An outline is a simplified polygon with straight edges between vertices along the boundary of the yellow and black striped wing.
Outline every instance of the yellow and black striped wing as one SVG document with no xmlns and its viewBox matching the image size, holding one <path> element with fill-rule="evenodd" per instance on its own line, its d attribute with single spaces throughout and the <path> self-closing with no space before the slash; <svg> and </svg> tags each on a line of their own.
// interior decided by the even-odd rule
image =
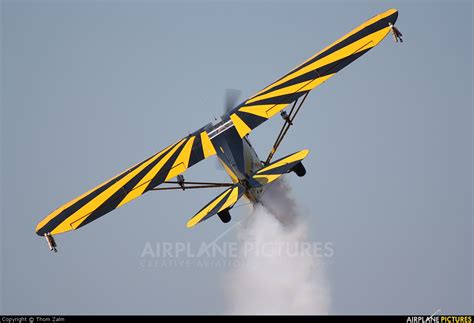
<svg viewBox="0 0 474 323">
<path fill-rule="evenodd" d="M 122 173 L 87 192 L 62 206 L 50 214 L 39 223 L 36 228 L 36 232 L 39 236 L 47 233 L 56 234 L 79 228 L 89 223 L 132 200 L 164 182 L 184 172 L 187 168 L 208 157 L 215 154 L 215 150 L 205 130 L 194 133 L 130 168 Z"/>
<path fill-rule="evenodd" d="M 241 185 L 237 183 L 232 186 L 225 191 L 205 206 L 188 221 L 186 226 L 189 228 L 193 227 L 197 224 L 228 208 L 232 208 L 238 200 L 242 197 L 245 192 L 245 188 Z"/>
<path fill-rule="evenodd" d="M 394 25 L 399 12 L 393 8 L 372 18 L 313 56 L 303 63 L 241 104 L 230 112 L 230 116 L 241 138 L 262 123 L 281 111 L 288 105 L 307 93 L 327 80 L 339 71 L 364 54 L 379 43 L 390 31 L 390 24 Z"/>
</svg>

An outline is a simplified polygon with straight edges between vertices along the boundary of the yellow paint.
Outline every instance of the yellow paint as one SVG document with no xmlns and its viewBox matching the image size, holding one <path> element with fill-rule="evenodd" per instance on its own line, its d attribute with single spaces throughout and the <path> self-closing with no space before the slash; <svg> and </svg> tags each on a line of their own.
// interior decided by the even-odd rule
<svg viewBox="0 0 474 323">
<path fill-rule="evenodd" d="M 309 151 L 310 150 L 302 150 L 283 159 L 275 163 L 273 163 L 268 166 L 261 169 L 257 172 L 257 175 L 266 171 L 294 162 L 301 160 L 302 160 L 308 155 Z"/>
<path fill-rule="evenodd" d="M 278 96 L 283 95 L 298 93 L 298 92 L 310 90 L 323 82 L 328 79 L 328 75 L 323 77 L 316 77 L 312 79 L 292 85 L 276 90 L 255 98 L 251 100 L 247 101 L 248 103 L 261 100 Z M 308 84 L 313 83 L 314 81 L 314 86 L 307 88 Z M 244 107 L 250 110 L 253 106 L 248 107 Z M 274 108 L 274 105 L 270 105 L 270 107 Z M 315 82 L 321 80 L 319 83 Z M 243 110 L 243 108 L 239 110 Z M 286 106 L 287 104 L 283 105 Z M 277 112 L 273 113 L 274 114 Z"/>
<path fill-rule="evenodd" d="M 386 17 L 391 15 L 398 10 L 390 9 L 370 19 L 342 37 L 320 51 L 293 69 L 291 71 L 298 69 L 298 68 L 314 58 L 347 38 L 361 30 L 367 26 L 372 24 Z M 363 38 L 367 41 L 372 41 L 375 47 L 386 35 L 389 31 L 389 28 L 384 28 L 382 33 L 377 32 L 367 36 Z M 286 77 L 271 84 L 259 92 L 250 99 L 252 99 L 260 94 L 277 85 L 283 83 L 299 74 L 292 73 Z M 336 60 L 333 57 L 332 61 Z M 310 66 L 314 64 L 313 62 Z M 333 54 L 328 56 L 332 56 Z M 302 69 L 306 69 L 306 67 Z M 319 62 L 320 60 L 316 61 Z"/>
<path fill-rule="evenodd" d="M 369 35 L 338 50 L 333 53 L 318 60 L 293 73 L 290 74 L 271 85 L 269 88 L 282 84 L 288 81 L 314 70 L 339 60 L 366 49 L 373 47 L 376 40 L 384 38 L 389 31 L 389 27 L 388 27 Z M 298 92 L 298 85 L 293 85 L 291 86 L 280 89 L 261 95 L 256 96 L 246 102 L 249 103 L 263 99 L 285 94 Z"/>
<path fill-rule="evenodd" d="M 209 214 L 210 211 L 222 200 L 229 190 L 230 190 L 234 189 L 231 187 L 225 191 L 207 206 L 200 211 L 187 222 L 186 227 L 190 228 L 194 226 L 202 220 L 205 216 Z"/>
<path fill-rule="evenodd" d="M 253 178 L 263 185 L 268 184 L 272 182 L 284 174 L 278 174 L 264 175 L 260 175 L 256 174 L 258 175 L 254 175 Z"/>
<path fill-rule="evenodd" d="M 253 177 L 256 180 L 262 184 L 268 184 L 272 182 L 284 174 L 260 174 L 266 171 L 297 161 L 302 160 L 309 154 L 309 150 L 303 150 L 301 151 L 289 156 L 282 160 L 272 164 L 259 170 Z"/>
<path fill-rule="evenodd" d="M 187 168 L 184 163 L 179 163 L 181 164 L 175 165 L 170 169 L 170 170 L 165 180 L 166 181 L 173 178 L 178 175 L 185 172 Z"/>
<path fill-rule="evenodd" d="M 292 89 L 287 88 L 275 91 L 266 95 L 262 95 L 258 98 L 260 94 L 275 86 L 304 73 L 332 62 L 364 49 L 375 46 L 389 33 L 390 29 L 388 26 L 379 31 L 365 37 L 305 67 L 301 70 L 291 74 L 281 80 L 273 83 L 262 90 L 247 101 L 250 102 L 266 97 L 272 97 L 281 93 L 291 93 Z M 157 154 L 121 179 L 88 203 L 64 221 L 50 233 L 56 234 L 68 231 L 72 229 L 72 224 L 76 227 L 94 210 L 122 187 L 139 172 L 161 155 L 168 152 L 171 148 L 171 146 Z M 142 194 L 146 186 L 143 184 L 147 183 L 156 175 L 163 165 L 182 143 L 182 141 L 146 175 L 147 180 L 140 182 L 127 196 L 119 206 L 120 206 Z M 117 178 L 138 164 L 136 164 L 127 170 L 121 173 L 110 180 L 106 181 L 62 206 L 51 213 L 37 224 L 36 230 L 38 231 L 52 219 L 58 215 L 65 209 L 77 202 L 98 188 Z M 369 25 L 396 12 L 396 9 L 391 9 L 370 19 L 322 50 L 311 57 L 299 66 L 307 62 L 328 49 Z M 268 118 L 274 115 L 288 105 L 281 104 L 279 105 L 265 105 L 250 107 L 244 107 L 240 110 L 247 112 L 263 117 Z M 216 154 L 215 149 L 206 132 L 204 131 L 200 134 L 205 158 Z M 231 118 L 240 136 L 242 137 L 249 133 L 251 129 L 238 117 L 234 113 Z M 183 150 L 175 164 L 176 170 L 173 169 L 173 174 L 187 168 L 189 160 L 189 155 L 186 161 L 186 154 Z M 333 75 L 331 75 L 311 81 L 295 91 L 304 91 L 312 89 L 322 83 Z M 273 164 L 263 169 L 269 170 L 280 165 Z"/>
<path fill-rule="evenodd" d="M 278 105 L 273 105 L 273 107 L 267 111 L 269 118 L 273 116 L 281 111 L 286 107 L 289 105 L 287 104 L 276 104 Z"/>
<path fill-rule="evenodd" d="M 91 193 L 98 188 L 102 186 L 115 179 L 130 169 L 134 167 L 140 163 L 138 163 L 117 175 L 111 179 L 107 180 L 79 196 L 68 202 L 63 205 L 54 211 L 52 212 L 36 225 L 36 231 L 38 231 L 45 225 L 53 218 L 63 211 L 65 209 L 69 207 L 84 197 Z"/>
<path fill-rule="evenodd" d="M 261 97 L 256 98 L 259 100 L 262 98 L 268 98 L 284 94 L 294 93 L 311 90 L 316 87 L 323 83 L 335 74 L 329 74 L 329 75 L 311 80 L 299 83 L 267 94 Z M 267 105 L 245 106 L 238 110 L 245 112 L 261 116 L 266 118 L 270 118 L 284 109 L 289 104 L 278 104 L 274 105 Z"/>
<path fill-rule="evenodd" d="M 111 179 L 106 181 L 90 190 L 74 199 L 67 203 L 63 205 L 54 211 L 52 212 L 37 224 L 36 228 L 36 232 L 37 232 L 44 226 L 53 218 L 55 217 L 65 209 L 69 207 L 92 192 L 98 188 L 104 185 L 115 178 L 121 175 L 122 173 Z"/>
<path fill-rule="evenodd" d="M 288 104 L 266 104 L 268 105 L 263 105 L 245 106 L 239 109 L 239 111 L 245 112 L 259 116 L 267 119 L 271 117 L 278 112 L 284 109 Z"/>
<path fill-rule="evenodd" d="M 225 203 L 222 205 L 218 212 L 219 212 L 234 205 L 237 202 L 238 198 L 238 187 L 235 187 L 231 192 Z"/>
<path fill-rule="evenodd" d="M 91 214 L 88 214 L 84 216 L 79 219 L 78 219 L 74 221 L 69 224 L 72 229 L 76 229 L 82 222 L 86 220 L 86 218 Z"/>
<path fill-rule="evenodd" d="M 51 213 L 42 220 L 38 224 L 35 231 L 38 231 L 45 225 L 51 221 L 55 217 L 61 213 L 64 210 L 91 193 L 95 190 L 110 182 L 114 180 L 131 169 L 140 164 L 144 162 L 136 163 L 136 164 L 112 178 L 100 184 L 74 199 L 63 205 Z M 154 160 L 171 148 L 170 146 L 159 152 L 152 157 L 149 162 Z M 56 234 L 68 231 L 73 228 L 69 228 L 61 232 L 55 231 L 55 235 Z"/>
<path fill-rule="evenodd" d="M 385 37 L 389 31 L 389 27 L 382 29 L 344 47 L 337 51 L 319 60 L 318 60 L 296 72 L 288 75 L 280 80 L 267 87 L 265 90 L 278 85 L 333 62 L 344 58 L 356 53 L 372 47 Z M 321 77 L 316 77 L 315 79 L 288 86 L 262 95 L 257 95 L 248 100 L 245 104 L 282 95 L 312 90 L 323 83 L 335 74 L 334 73 Z M 288 104 L 280 104 L 278 105 L 273 105 L 245 106 L 238 110 L 269 118 L 285 108 Z M 270 108 L 263 112 L 264 106 L 269 106 Z"/>
<path fill-rule="evenodd" d="M 201 141 L 203 149 L 204 157 L 206 158 L 210 156 L 215 155 L 216 153 L 215 149 L 208 135 L 204 130 L 200 135 L 201 137 Z"/>
<path fill-rule="evenodd" d="M 230 177 L 233 183 L 238 183 L 239 181 L 239 180 L 236 174 L 223 162 L 219 159 L 219 160 L 221 164 L 224 168 L 227 173 Z"/>
<path fill-rule="evenodd" d="M 86 204 L 66 219 L 55 228 L 51 232 L 51 234 L 56 234 L 68 231 L 76 228 L 83 222 L 77 220 L 83 219 L 83 220 L 101 205 L 114 194 L 119 190 L 129 181 L 158 157 L 156 155 L 155 157 L 142 164 L 134 170 L 112 185 L 107 189 Z M 71 225 L 74 223 L 74 226 Z"/>
<path fill-rule="evenodd" d="M 253 98 L 247 101 L 246 104 L 261 100 L 278 96 L 283 95 L 292 94 L 297 92 L 309 82 L 312 80 L 307 80 L 303 82 L 302 82 L 282 88 L 273 91 Z M 293 77 L 289 78 L 292 79 Z"/>
<path fill-rule="evenodd" d="M 80 219 L 84 220 L 95 210 L 120 189 L 128 182 L 145 168 L 157 158 L 154 159 L 142 165 L 119 181 L 114 184 L 108 189 L 99 195 L 84 206 L 59 225 L 52 233 L 56 231 L 56 229 L 60 231 L 69 227 L 75 229 L 84 221 L 77 221 Z M 157 165 L 162 164 L 184 143 L 184 138 L 172 149 L 169 152 Z M 122 205 L 125 203 L 120 203 L 117 207 Z M 149 175 L 150 171 L 146 174 Z M 145 187 L 143 184 L 143 190 Z M 155 166 L 152 170 L 156 168 Z M 126 198 L 129 196 L 127 194 Z"/>
<path fill-rule="evenodd" d="M 230 117 L 241 138 L 242 138 L 252 130 L 234 113 Z"/>
<path fill-rule="evenodd" d="M 265 105 L 245 106 L 241 108 L 240 107 L 239 111 L 250 113 L 264 118 L 268 118 L 267 111 L 267 110 L 271 109 L 274 105 L 272 104 L 268 104 L 266 105 Z"/>
<path fill-rule="evenodd" d="M 118 206 L 119 207 L 125 204 L 141 195 L 142 195 L 150 181 L 156 176 L 163 166 L 176 151 L 183 143 L 185 139 L 183 139 L 171 150 L 153 167 L 127 195 L 120 203 Z"/>
<path fill-rule="evenodd" d="M 335 74 L 330 74 L 323 77 L 318 78 L 310 82 L 303 87 L 300 91 L 306 91 L 311 90 L 316 87 L 320 85 L 330 78 L 336 74 L 334 73 Z"/>
<path fill-rule="evenodd" d="M 188 167 L 191 154 L 192 148 L 195 138 L 195 136 L 192 136 L 185 145 L 183 149 L 176 160 L 168 174 L 165 180 L 168 180 L 184 172 Z"/>
</svg>

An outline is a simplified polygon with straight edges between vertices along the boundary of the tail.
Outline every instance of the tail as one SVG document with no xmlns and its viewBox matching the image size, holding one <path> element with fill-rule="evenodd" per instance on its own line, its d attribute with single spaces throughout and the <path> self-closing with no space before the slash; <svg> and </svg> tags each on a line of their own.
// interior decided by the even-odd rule
<svg viewBox="0 0 474 323">
<path fill-rule="evenodd" d="M 242 196 L 245 192 L 245 188 L 240 183 L 236 183 L 221 194 L 209 203 L 204 207 L 189 220 L 186 225 L 189 228 L 193 227 L 197 224 L 201 222 L 206 220 L 216 214 L 218 214 L 219 218 L 225 223 L 229 222 L 231 219 L 229 211 Z"/>
<path fill-rule="evenodd" d="M 284 174 L 294 171 L 297 175 L 297 176 L 301 177 L 306 174 L 306 170 L 302 164 L 302 160 L 309 154 L 309 150 L 303 150 L 284 157 L 273 162 L 257 171 L 252 177 L 263 186 L 272 182 Z"/>
<path fill-rule="evenodd" d="M 231 217 L 229 211 L 242 196 L 249 190 L 253 188 L 259 188 L 272 182 L 284 174 L 294 171 L 300 177 L 305 175 L 306 171 L 301 161 L 308 155 L 309 150 L 303 150 L 287 156 L 273 162 L 255 172 L 255 173 L 251 178 L 251 184 L 246 187 L 238 182 L 219 195 L 205 206 L 188 221 L 186 225 L 189 228 L 193 227 L 199 223 L 208 219 L 217 214 L 222 222 L 226 223 L 230 221 Z"/>
</svg>

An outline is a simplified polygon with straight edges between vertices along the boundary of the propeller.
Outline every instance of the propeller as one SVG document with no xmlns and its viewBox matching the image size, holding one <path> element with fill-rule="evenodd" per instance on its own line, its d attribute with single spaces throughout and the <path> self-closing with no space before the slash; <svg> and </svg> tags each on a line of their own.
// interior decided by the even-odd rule
<svg viewBox="0 0 474 323">
<path fill-rule="evenodd" d="M 229 112 L 239 104 L 239 99 L 241 95 L 242 91 L 235 89 L 226 89 L 225 92 L 224 110 L 224 114 L 226 114 Z"/>
<path fill-rule="evenodd" d="M 225 91 L 224 99 L 223 114 L 226 115 L 234 108 L 239 104 L 239 99 L 242 93 L 240 90 L 227 88 Z M 215 165 L 216 169 L 220 170 L 224 170 L 223 167 L 219 161 L 220 160 L 216 160 L 216 164 Z"/>
</svg>

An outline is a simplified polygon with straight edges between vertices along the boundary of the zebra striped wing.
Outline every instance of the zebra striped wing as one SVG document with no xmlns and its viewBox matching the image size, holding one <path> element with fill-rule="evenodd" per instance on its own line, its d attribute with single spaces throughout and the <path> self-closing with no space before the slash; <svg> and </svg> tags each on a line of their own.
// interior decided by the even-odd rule
<svg viewBox="0 0 474 323">
<path fill-rule="evenodd" d="M 140 196 L 151 189 L 172 178 L 182 173 L 188 168 L 206 158 L 215 154 L 214 148 L 205 130 L 195 133 L 166 148 L 109 180 L 103 183 L 57 209 L 44 218 L 36 227 L 36 233 L 41 236 L 47 233 L 56 234 L 79 228 L 93 221 L 115 209 Z"/>
<path fill-rule="evenodd" d="M 398 11 L 393 8 L 370 19 L 332 44 L 316 54 L 300 65 L 241 104 L 230 112 L 230 117 L 242 138 L 255 128 L 282 110 L 288 105 L 323 83 L 345 67 L 377 45 L 390 31 L 390 24 L 394 24 L 398 16 Z"/>
</svg>

